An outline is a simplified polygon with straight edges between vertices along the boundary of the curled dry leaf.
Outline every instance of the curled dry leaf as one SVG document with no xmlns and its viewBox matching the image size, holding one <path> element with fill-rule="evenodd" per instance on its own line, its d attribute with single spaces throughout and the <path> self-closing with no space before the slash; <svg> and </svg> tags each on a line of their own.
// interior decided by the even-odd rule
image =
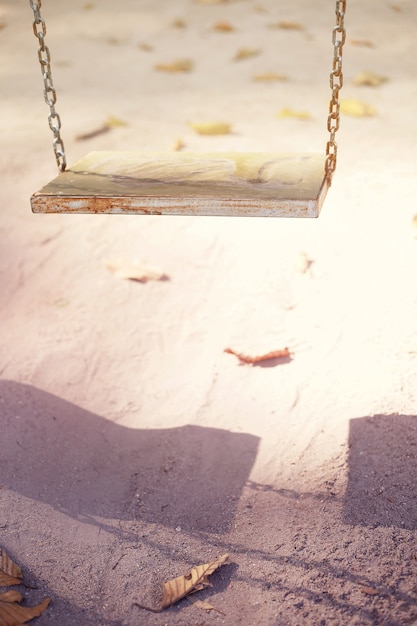
<svg viewBox="0 0 417 626">
<path fill-rule="evenodd" d="M 21 568 L 16 564 L 12 560 L 2 548 L 0 548 L 0 586 L 10 586 L 19 584 L 22 582 L 23 574 Z"/>
<path fill-rule="evenodd" d="M 194 66 L 193 60 L 189 59 L 179 59 L 169 63 L 155 64 L 154 69 L 158 71 L 170 73 L 191 72 Z"/>
<path fill-rule="evenodd" d="M 20 593 L 14 592 L 7 592 L 0 595 L 0 622 L 1 626 L 20 626 L 35 618 L 40 616 L 46 609 L 50 603 L 50 599 L 46 598 L 41 604 L 33 607 L 24 607 L 19 604 L 23 599 Z"/>
<path fill-rule="evenodd" d="M 358 99 L 351 99 L 345 99 L 341 101 L 340 105 L 340 109 L 341 113 L 352 116 L 357 117 L 368 117 L 376 115 L 376 109 L 371 105 Z"/>
<path fill-rule="evenodd" d="M 229 123 L 221 122 L 202 122 L 200 123 L 190 123 L 190 127 L 198 134 L 203 135 L 221 135 L 230 134 L 231 130 L 231 126 Z"/>
<path fill-rule="evenodd" d="M 361 86 L 366 86 L 377 87 L 389 80 L 386 76 L 379 75 L 369 71 L 365 71 L 360 73 L 354 78 L 352 82 L 356 85 Z"/>
<path fill-rule="evenodd" d="M 278 74 L 274 72 L 266 72 L 266 73 L 255 75 L 253 78 L 254 81 L 259 82 L 284 82 L 288 80 L 288 76 L 280 74 Z"/>
<path fill-rule="evenodd" d="M 304 120 L 311 119 L 311 115 L 307 111 L 301 110 L 295 110 L 291 108 L 287 107 L 281 110 L 277 115 L 278 119 L 285 119 L 290 118 Z"/>
<path fill-rule="evenodd" d="M 106 266 L 113 274 L 119 278 L 142 282 L 146 282 L 152 280 L 167 280 L 168 276 L 158 268 L 146 266 L 146 265 L 136 262 L 130 262 L 116 259 L 106 261 Z"/>
<path fill-rule="evenodd" d="M 249 48 L 240 48 L 236 53 L 234 57 L 234 61 L 239 61 L 243 60 L 260 55 L 262 51 L 261 49 Z"/>
<path fill-rule="evenodd" d="M 207 588 L 210 584 L 208 577 L 221 566 L 226 563 L 229 558 L 229 554 L 226 554 L 221 557 L 211 562 L 193 567 L 189 573 L 170 580 L 164 583 L 163 588 L 163 594 L 162 603 L 159 608 L 154 608 L 135 603 L 141 608 L 155 612 L 160 612 L 169 607 L 190 594 Z"/>
<path fill-rule="evenodd" d="M 251 356 L 247 355 L 237 352 L 230 348 L 226 348 L 223 352 L 231 354 L 235 356 L 239 359 L 240 364 L 249 364 L 253 365 L 270 360 L 285 359 L 291 358 L 291 353 L 288 347 L 278 350 L 272 351 L 261 355 Z"/>
</svg>

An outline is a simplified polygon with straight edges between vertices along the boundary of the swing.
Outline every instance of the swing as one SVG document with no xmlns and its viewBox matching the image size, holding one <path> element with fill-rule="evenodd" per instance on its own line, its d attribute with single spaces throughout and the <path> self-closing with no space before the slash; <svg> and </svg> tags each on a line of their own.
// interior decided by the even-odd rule
<svg viewBox="0 0 417 626">
<path fill-rule="evenodd" d="M 339 92 L 343 85 L 342 54 L 346 36 L 344 25 L 346 0 L 336 0 L 336 25 L 333 29 L 332 38 L 334 53 L 330 77 L 331 97 L 327 122 L 328 138 L 325 154 L 239 153 L 189 153 L 91 152 L 67 170 L 64 145 L 60 135 L 61 121 L 55 109 L 56 95 L 52 79 L 49 50 L 45 43 L 46 25 L 40 13 L 41 0 L 29 0 L 34 16 L 33 29 L 39 43 L 38 56 L 43 76 L 45 101 L 50 110 L 48 121 L 54 136 L 53 145 L 60 174 L 30 198 L 33 213 L 85 213 L 200 215 L 298 217 L 318 217 L 322 205 L 336 169 L 337 149 L 335 138 L 340 122 Z"/>
</svg>

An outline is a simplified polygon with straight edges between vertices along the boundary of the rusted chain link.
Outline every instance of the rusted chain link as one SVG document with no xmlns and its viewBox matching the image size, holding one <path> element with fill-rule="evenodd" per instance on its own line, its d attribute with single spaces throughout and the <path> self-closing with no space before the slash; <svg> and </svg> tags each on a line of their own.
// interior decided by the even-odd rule
<svg viewBox="0 0 417 626">
<path fill-rule="evenodd" d="M 337 144 L 335 138 L 340 125 L 340 101 L 339 96 L 343 83 L 342 60 L 343 48 L 346 38 L 346 33 L 344 24 L 344 20 L 346 7 L 346 0 L 336 0 L 336 25 L 333 29 L 332 36 L 332 41 L 334 48 L 334 52 L 332 70 L 330 74 L 330 85 L 332 92 L 329 108 L 329 113 L 327 123 L 327 128 L 330 134 L 326 147 L 326 156 L 325 169 L 327 182 L 330 187 L 333 175 L 335 171 L 337 162 Z"/>
<path fill-rule="evenodd" d="M 48 118 L 49 126 L 53 134 L 53 147 L 59 171 L 62 172 L 66 169 L 66 159 L 64 145 L 60 134 L 61 126 L 61 122 L 60 117 L 56 111 L 55 106 L 57 98 L 52 78 L 49 47 L 45 45 L 46 28 L 46 24 L 40 13 L 41 4 L 41 0 L 29 0 L 34 16 L 33 27 L 33 31 L 39 43 L 38 53 L 38 57 L 41 68 L 44 86 L 44 97 L 50 111 Z"/>
</svg>

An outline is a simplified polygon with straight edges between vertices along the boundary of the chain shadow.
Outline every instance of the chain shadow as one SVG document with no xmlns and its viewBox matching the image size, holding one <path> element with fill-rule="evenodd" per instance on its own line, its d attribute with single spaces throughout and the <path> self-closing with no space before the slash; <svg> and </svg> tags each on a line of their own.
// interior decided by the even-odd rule
<svg viewBox="0 0 417 626">
<path fill-rule="evenodd" d="M 394 414 L 389 415 L 377 415 L 350 420 L 349 437 L 348 480 L 344 503 L 344 521 L 352 525 L 375 526 L 394 526 L 404 529 L 417 530 L 417 416 Z"/>
<path fill-rule="evenodd" d="M 0 381 L 0 413 L 2 425 L 2 450 L 0 460 L 1 485 L 26 497 L 46 503 L 72 517 L 94 524 L 96 515 L 103 519 L 138 520 L 156 523 L 175 528 L 180 526 L 187 532 L 226 532 L 230 529 L 241 493 L 247 481 L 257 454 L 259 440 L 256 436 L 191 425 L 167 429 L 134 429 L 122 426 L 32 386 L 9 381 Z"/>
</svg>

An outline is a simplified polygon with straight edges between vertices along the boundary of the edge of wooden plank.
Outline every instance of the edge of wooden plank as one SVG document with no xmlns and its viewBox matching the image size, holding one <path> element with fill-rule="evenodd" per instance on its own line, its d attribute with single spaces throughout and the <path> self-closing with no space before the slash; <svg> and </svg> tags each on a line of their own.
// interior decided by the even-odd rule
<svg viewBox="0 0 417 626">
<path fill-rule="evenodd" d="M 117 189 L 114 194 L 100 195 L 95 192 L 85 194 L 74 192 L 68 195 L 55 189 L 61 178 L 82 170 L 85 161 L 104 158 L 108 155 L 121 160 L 138 155 L 143 159 L 144 153 L 103 153 L 90 153 L 66 172 L 60 175 L 45 187 L 31 197 L 31 204 L 33 213 L 74 213 L 162 215 L 185 215 L 242 216 L 301 217 L 318 217 L 328 188 L 324 173 L 324 155 L 310 154 L 289 154 L 271 153 L 271 156 L 292 159 L 312 157 L 318 161 L 323 160 L 323 178 L 319 188 L 314 190 L 314 198 L 305 200 L 268 197 L 260 193 L 258 198 L 252 191 L 246 198 L 244 193 L 237 198 L 228 189 L 217 191 L 215 196 L 209 197 L 201 193 L 198 188 L 192 190 L 191 195 L 183 196 L 170 193 L 163 196 L 144 193 L 143 195 L 122 195 Z M 234 153 L 181 153 L 178 160 L 183 161 L 197 157 L 209 160 L 219 158 L 251 159 L 260 155 L 267 157 L 269 153 L 248 153 L 241 155 Z M 176 160 L 176 154 L 165 154 L 165 158 Z M 158 158 L 158 153 L 151 153 L 151 157 Z"/>
</svg>

